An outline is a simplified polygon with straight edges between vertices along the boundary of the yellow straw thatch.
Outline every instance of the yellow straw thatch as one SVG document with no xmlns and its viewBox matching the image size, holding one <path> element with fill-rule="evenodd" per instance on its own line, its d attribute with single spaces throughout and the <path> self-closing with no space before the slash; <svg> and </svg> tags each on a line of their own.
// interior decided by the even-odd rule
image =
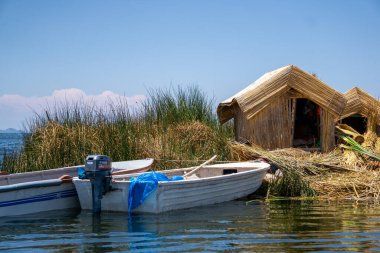
<svg viewBox="0 0 380 253">
<path fill-rule="evenodd" d="M 226 122 L 234 116 L 234 106 L 237 105 L 243 112 L 247 119 L 251 118 L 271 103 L 275 99 L 284 94 L 292 89 L 300 93 L 312 101 L 319 105 L 325 110 L 337 116 L 342 115 L 346 101 L 343 95 L 326 84 L 311 74 L 308 73 L 293 65 L 289 65 L 265 74 L 252 84 L 240 92 L 219 104 L 217 111 L 219 118 L 222 123 Z"/>
<path fill-rule="evenodd" d="M 355 114 L 359 114 L 365 117 L 370 117 L 374 113 L 378 115 L 374 115 L 376 124 L 380 124 L 380 102 L 376 99 L 356 86 L 350 90 L 343 95 L 347 101 L 344 111 L 340 119 L 343 119 Z"/>
</svg>

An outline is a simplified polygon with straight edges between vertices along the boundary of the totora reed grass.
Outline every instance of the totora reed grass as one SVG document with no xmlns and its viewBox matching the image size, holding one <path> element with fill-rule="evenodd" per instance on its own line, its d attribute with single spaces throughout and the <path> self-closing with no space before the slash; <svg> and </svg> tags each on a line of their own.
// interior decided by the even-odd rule
<svg viewBox="0 0 380 253">
<path fill-rule="evenodd" d="M 126 101 L 110 102 L 107 107 L 100 108 L 92 104 L 80 103 L 57 105 L 51 108 L 47 108 L 41 113 L 36 115 L 27 123 L 26 136 L 24 140 L 24 148 L 20 153 L 9 155 L 4 159 L 3 170 L 13 173 L 61 167 L 82 164 L 87 154 L 104 154 L 110 156 L 113 161 L 140 159 L 150 157 L 155 158 L 157 167 L 175 167 L 196 165 L 193 161 L 204 160 L 216 154 L 223 160 L 229 160 L 229 153 L 226 142 L 233 136 L 231 125 L 221 126 L 218 121 L 216 115 L 212 113 L 212 102 L 195 85 L 184 89 L 179 87 L 165 90 L 150 90 L 147 99 L 139 106 L 132 109 L 127 105 Z M 173 164 L 172 160 L 177 160 Z"/>
</svg>

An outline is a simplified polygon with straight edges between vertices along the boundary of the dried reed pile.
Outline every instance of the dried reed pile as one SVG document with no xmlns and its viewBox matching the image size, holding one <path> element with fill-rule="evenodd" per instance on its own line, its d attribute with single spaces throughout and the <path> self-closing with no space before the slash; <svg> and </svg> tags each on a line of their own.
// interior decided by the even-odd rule
<svg viewBox="0 0 380 253">
<path fill-rule="evenodd" d="M 283 176 L 274 177 L 269 183 L 267 196 L 297 197 L 302 196 L 315 196 L 316 194 L 315 190 L 311 187 L 309 182 L 306 178 L 306 175 L 316 175 L 321 173 L 324 169 L 313 164 L 313 163 L 306 160 L 297 159 L 295 155 L 301 153 L 301 157 L 305 155 L 301 152 L 294 149 L 278 151 L 275 153 L 271 151 L 267 151 L 257 146 L 249 146 L 233 142 L 229 144 L 232 155 L 232 157 L 238 160 L 250 160 L 252 159 L 263 158 L 268 161 L 281 170 Z"/>
<path fill-rule="evenodd" d="M 368 159 L 358 155 L 352 151 L 344 151 L 337 149 L 329 153 L 312 153 L 297 149 L 284 149 L 268 151 L 256 146 L 248 146 L 233 142 L 229 144 L 233 158 L 240 160 L 245 160 L 263 158 L 270 162 L 282 171 L 282 176 L 271 177 L 268 183 L 267 197 L 306 197 L 315 196 L 323 198 L 352 199 L 380 199 L 380 184 L 378 183 L 380 179 L 380 167 L 376 170 L 369 169 L 368 165 Z M 357 161 L 352 165 L 347 158 L 348 154 L 354 155 L 361 158 L 362 164 Z M 378 143 L 379 138 L 374 143 Z"/>
<path fill-rule="evenodd" d="M 347 143 L 338 145 L 343 148 L 342 157 L 343 157 L 344 165 L 351 168 L 364 169 L 375 169 L 380 167 L 380 161 L 377 161 L 376 156 L 379 156 L 380 152 L 380 138 L 378 138 L 377 134 L 371 131 L 367 131 L 362 137 L 363 141 L 362 145 L 361 145 L 353 139 L 348 136 L 344 136 L 340 137 Z"/>
<path fill-rule="evenodd" d="M 349 171 L 345 173 L 332 173 L 324 174 L 313 177 L 310 181 L 310 186 L 318 192 L 318 196 L 322 198 L 337 199 L 354 199 L 358 200 L 371 199 L 380 200 L 380 186 L 379 182 L 380 178 L 380 172 L 377 170 L 360 170 L 358 171 Z"/>
</svg>

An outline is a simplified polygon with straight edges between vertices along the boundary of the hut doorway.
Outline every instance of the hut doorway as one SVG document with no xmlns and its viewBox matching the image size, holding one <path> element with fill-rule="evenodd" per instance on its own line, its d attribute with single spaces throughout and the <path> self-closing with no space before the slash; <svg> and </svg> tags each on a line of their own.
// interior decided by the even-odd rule
<svg viewBox="0 0 380 253">
<path fill-rule="evenodd" d="M 344 124 L 348 125 L 353 128 L 361 134 L 364 134 L 367 130 L 367 118 L 362 116 L 359 114 L 355 114 L 344 119 L 341 121 L 343 125 Z"/>
<path fill-rule="evenodd" d="M 298 98 L 294 100 L 295 104 L 295 110 L 293 118 L 294 125 L 293 140 L 293 147 L 306 148 L 320 148 L 320 119 L 321 109 L 318 105 L 311 101 L 307 99 L 302 98 Z"/>
</svg>

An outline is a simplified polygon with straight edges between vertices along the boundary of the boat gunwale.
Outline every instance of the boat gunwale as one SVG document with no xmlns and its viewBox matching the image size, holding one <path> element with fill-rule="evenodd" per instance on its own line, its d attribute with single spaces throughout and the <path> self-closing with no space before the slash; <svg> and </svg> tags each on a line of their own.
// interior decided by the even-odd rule
<svg viewBox="0 0 380 253">
<path fill-rule="evenodd" d="M 6 185 L 1 185 L 0 188 L 0 193 L 9 192 L 27 189 L 37 188 L 54 186 L 58 186 L 65 182 L 59 179 L 48 179 L 44 180 L 40 180 L 18 183 Z"/>
<path fill-rule="evenodd" d="M 37 182 L 49 180 L 52 180 L 52 178 L 48 179 L 44 179 L 44 177 L 53 174 L 59 174 L 59 172 L 66 173 L 77 173 L 78 168 L 84 168 L 86 165 L 76 165 L 72 166 L 57 168 L 35 171 L 22 172 L 4 175 L 0 175 L 0 180 L 6 180 L 9 184 L 0 185 L 0 187 L 11 186 L 20 184 L 24 184 Z M 129 160 L 113 162 L 113 164 L 117 164 L 115 166 L 123 166 L 123 163 L 131 163 L 137 161 L 146 161 L 148 165 L 142 169 L 148 169 L 152 164 L 154 160 L 153 158 L 145 158 L 147 159 L 133 160 Z M 25 177 L 26 182 L 22 182 L 14 183 L 8 181 L 10 180 L 21 179 Z M 27 181 L 28 177 L 32 177 L 35 176 L 41 176 L 42 178 L 38 180 Z M 140 173 L 135 171 L 142 168 L 131 169 L 131 174 L 136 173 Z M 124 171 L 122 172 L 127 173 L 128 169 L 121 169 L 115 172 Z M 118 167 L 114 167 L 112 164 L 112 169 L 119 169 Z M 63 175 L 65 174 L 61 174 L 61 176 Z"/>
<path fill-rule="evenodd" d="M 270 166 L 268 164 L 268 168 L 255 168 L 250 170 L 234 173 L 223 175 L 212 176 L 199 178 L 192 178 L 184 180 L 172 181 L 160 181 L 158 182 L 159 186 L 169 184 L 173 185 L 178 184 L 184 184 L 201 182 L 206 181 L 208 182 L 217 181 L 227 178 L 233 178 L 249 174 L 254 174 L 269 170 Z"/>
<path fill-rule="evenodd" d="M 256 162 L 252 164 L 252 169 L 247 169 L 250 167 L 243 167 L 235 166 L 230 168 L 239 168 L 246 169 L 248 170 L 244 171 L 223 175 L 212 176 L 199 178 L 192 178 L 183 180 L 169 181 L 159 181 L 158 184 L 159 186 L 168 184 L 175 185 L 175 184 L 194 183 L 205 181 L 209 182 L 226 178 L 231 178 L 243 175 L 262 172 L 263 171 L 268 171 L 270 168 L 270 164 L 263 162 Z M 138 176 L 144 173 L 133 173 L 135 174 L 122 175 L 112 178 L 116 179 L 111 183 L 130 183 L 130 179 Z M 184 172 L 194 169 L 191 167 L 189 168 L 184 168 L 168 170 L 160 171 L 165 174 L 165 172 L 169 173 Z M 204 166 L 203 169 L 209 168 L 216 169 L 223 168 L 223 164 L 217 164 L 218 166 L 214 165 Z M 85 181 L 90 181 L 87 179 L 79 179 L 76 177 L 72 180 Z M 259 165 L 259 167 L 256 166 Z M 238 164 L 240 163 L 235 163 Z"/>
</svg>

